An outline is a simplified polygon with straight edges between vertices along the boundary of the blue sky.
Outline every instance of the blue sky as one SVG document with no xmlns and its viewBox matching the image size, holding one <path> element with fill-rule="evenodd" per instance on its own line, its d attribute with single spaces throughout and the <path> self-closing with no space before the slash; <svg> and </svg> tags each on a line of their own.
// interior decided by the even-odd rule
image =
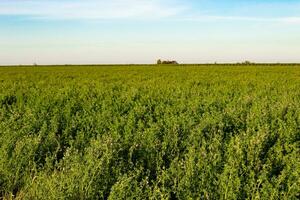
<svg viewBox="0 0 300 200">
<path fill-rule="evenodd" d="M 0 65 L 11 64 L 58 64 L 127 63 L 153 63 L 158 58 L 175 60 L 186 63 L 226 62 L 236 62 L 247 60 L 258 62 L 300 62 L 300 0 L 177 0 L 25 0 L 0 0 Z"/>
</svg>

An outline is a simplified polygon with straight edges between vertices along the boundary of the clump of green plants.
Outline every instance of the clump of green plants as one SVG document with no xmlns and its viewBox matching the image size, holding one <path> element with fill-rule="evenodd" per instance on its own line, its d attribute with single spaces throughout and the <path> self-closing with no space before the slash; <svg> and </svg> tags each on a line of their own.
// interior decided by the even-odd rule
<svg viewBox="0 0 300 200">
<path fill-rule="evenodd" d="M 5 199 L 300 199 L 300 67 L 295 65 L 285 66 L 221 66 L 184 66 L 106 66 L 20 67 L 0 67 L 0 198 Z"/>
</svg>

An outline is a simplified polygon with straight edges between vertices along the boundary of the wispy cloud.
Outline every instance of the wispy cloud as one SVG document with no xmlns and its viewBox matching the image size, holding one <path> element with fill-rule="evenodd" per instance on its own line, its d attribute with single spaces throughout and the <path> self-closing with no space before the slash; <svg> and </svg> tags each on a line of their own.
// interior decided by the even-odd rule
<svg viewBox="0 0 300 200">
<path fill-rule="evenodd" d="M 174 16 L 181 12 L 185 9 L 185 6 L 179 4 L 174 1 L 164 0 L 166 1 L 156 0 L 83 0 L 59 0 L 18 0 L 0 0 L 0 15 L 21 15 L 30 16 L 34 18 L 57 19 L 121 19 L 133 18 L 138 19 L 153 19 Z"/>
<path fill-rule="evenodd" d="M 278 14 L 279 7 L 288 8 L 287 10 L 292 9 L 291 4 L 285 3 L 278 4 L 270 3 L 265 3 L 247 4 L 247 8 L 241 4 L 238 10 L 235 6 L 228 8 L 231 12 L 221 13 L 225 11 L 218 10 L 214 12 L 210 12 L 204 9 L 208 8 L 204 6 L 206 1 L 199 1 L 196 7 L 192 5 L 192 0 L 183 1 L 177 0 L 0 0 L 0 15 L 16 15 L 25 16 L 36 19 L 90 20 L 123 19 L 155 19 L 170 18 L 177 21 L 233 21 L 256 22 L 277 23 L 300 24 L 300 16 L 286 16 L 282 17 L 278 16 L 274 17 L 276 15 L 262 17 L 261 12 L 265 10 L 277 10 L 275 13 Z M 209 7 L 218 7 L 217 1 Z M 251 11 L 252 15 L 247 15 L 249 9 Z M 202 15 L 198 13 L 205 13 L 208 15 Z M 298 3 L 296 7 L 296 8 L 300 8 Z M 260 10 L 259 12 L 254 10 Z M 222 8 L 223 6 L 218 5 Z M 240 9 L 241 11 L 236 12 Z M 222 2 L 223 0 L 218 1 Z"/>
<path fill-rule="evenodd" d="M 180 20 L 187 21 L 235 21 L 254 22 L 264 22 L 271 23 L 269 22 L 275 23 L 279 23 L 296 24 L 300 24 L 300 17 L 262 17 L 242 16 L 228 16 L 210 15 L 201 15 L 199 16 L 185 17 Z"/>
</svg>

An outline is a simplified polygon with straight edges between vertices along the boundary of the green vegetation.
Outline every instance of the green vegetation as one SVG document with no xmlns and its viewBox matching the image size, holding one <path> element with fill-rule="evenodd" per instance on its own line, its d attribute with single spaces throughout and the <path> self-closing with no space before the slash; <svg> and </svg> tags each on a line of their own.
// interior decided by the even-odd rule
<svg viewBox="0 0 300 200">
<path fill-rule="evenodd" d="M 300 66 L 183 66 L 172 66 L 131 66 L 92 67 L 0 67 L 0 198 L 9 199 L 300 199 Z"/>
</svg>

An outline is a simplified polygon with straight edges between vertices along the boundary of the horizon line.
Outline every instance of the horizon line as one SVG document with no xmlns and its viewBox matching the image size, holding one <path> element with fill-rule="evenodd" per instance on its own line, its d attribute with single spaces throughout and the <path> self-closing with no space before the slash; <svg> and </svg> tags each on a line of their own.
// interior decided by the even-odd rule
<svg viewBox="0 0 300 200">
<path fill-rule="evenodd" d="M 148 63 L 130 64 L 125 63 L 119 64 L 95 64 L 97 63 L 91 64 L 15 64 L 1 65 L 0 63 L 0 67 L 45 67 L 50 66 L 48 67 L 54 66 L 52 67 L 59 66 L 75 66 L 73 67 L 80 66 L 171 66 L 190 65 L 300 65 L 300 62 L 252 62 L 248 63 L 242 62 L 209 62 L 207 63 L 188 63 L 168 64 L 158 64 L 154 63 L 150 64 Z"/>
</svg>

